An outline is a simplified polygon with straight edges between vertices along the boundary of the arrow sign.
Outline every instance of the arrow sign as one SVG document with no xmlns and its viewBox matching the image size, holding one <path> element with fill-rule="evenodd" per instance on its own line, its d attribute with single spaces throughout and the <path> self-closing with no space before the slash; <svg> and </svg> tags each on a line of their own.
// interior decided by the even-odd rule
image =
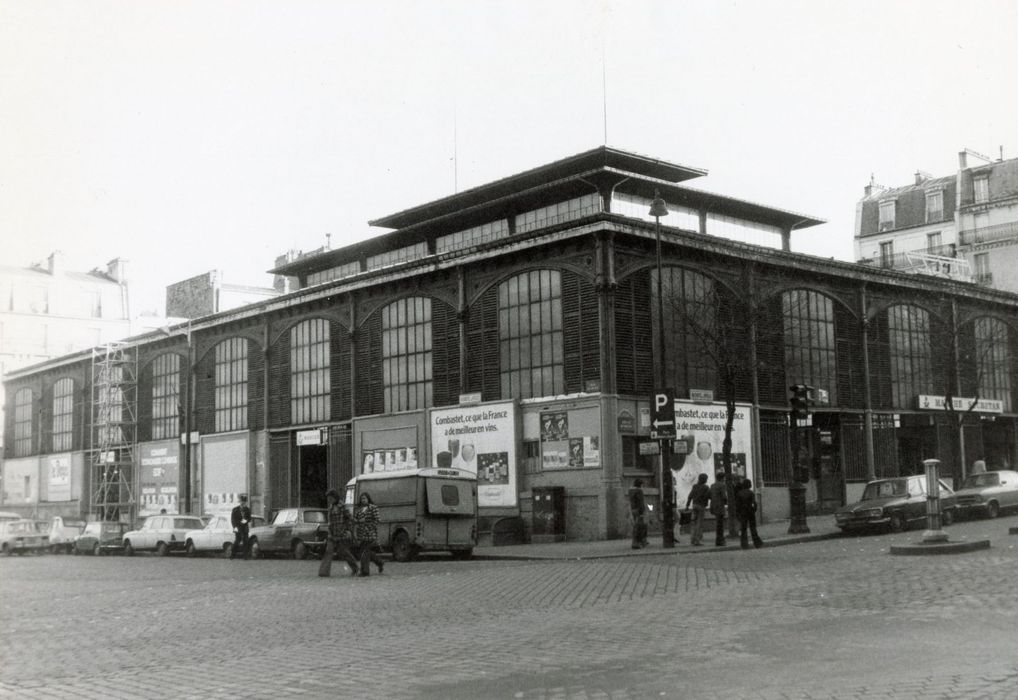
<svg viewBox="0 0 1018 700">
<path fill-rule="evenodd" d="M 669 426 L 674 427 L 674 420 L 666 421 L 654 420 L 652 424 L 655 429 L 657 429 L 663 426 Z"/>
<path fill-rule="evenodd" d="M 676 436 L 675 425 L 674 390 L 670 389 L 655 391 L 651 398 L 651 424 L 652 428 L 651 437 L 655 439 L 672 439 Z"/>
</svg>

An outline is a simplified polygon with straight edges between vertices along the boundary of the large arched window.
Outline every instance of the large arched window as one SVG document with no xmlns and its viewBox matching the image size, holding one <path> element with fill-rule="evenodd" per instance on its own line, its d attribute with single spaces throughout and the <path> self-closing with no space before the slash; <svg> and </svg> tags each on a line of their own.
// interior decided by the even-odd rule
<svg viewBox="0 0 1018 700">
<path fill-rule="evenodd" d="M 933 394 L 933 357 L 929 314 L 924 308 L 908 305 L 897 305 L 888 309 L 888 326 L 892 399 L 892 405 L 896 407 L 905 407 L 914 405 L 917 394 Z"/>
<path fill-rule="evenodd" d="M 330 420 L 330 345 L 329 322 L 324 319 L 309 319 L 296 324 L 290 331 L 290 372 L 291 422 L 296 425 Z"/>
<path fill-rule="evenodd" d="M 33 401 L 32 390 L 26 388 L 16 392 L 14 399 L 14 456 L 26 456 L 32 454 L 33 436 L 32 405 Z"/>
<path fill-rule="evenodd" d="M 57 453 L 72 450 L 73 432 L 73 405 L 74 383 L 73 379 L 65 378 L 56 382 L 53 387 L 53 399 L 52 412 L 53 416 L 52 439 L 52 450 Z"/>
<path fill-rule="evenodd" d="M 782 294 L 783 333 L 785 349 L 785 363 L 789 384 L 803 383 L 828 392 L 830 403 L 837 404 L 837 376 L 835 330 L 833 300 L 819 292 L 808 290 L 791 290 Z"/>
<path fill-rule="evenodd" d="M 560 395 L 564 390 L 561 274 L 557 271 L 541 270 L 520 274 L 501 283 L 499 287 L 499 343 L 502 399 Z"/>
<path fill-rule="evenodd" d="M 701 274 L 680 268 L 665 268 L 662 275 L 661 292 L 663 304 L 665 331 L 665 384 L 678 390 L 695 388 L 713 390 L 717 383 L 717 364 L 726 348 L 718 346 L 721 341 L 718 325 L 719 301 L 713 280 Z M 654 298 L 654 355 L 660 354 L 660 345 L 657 309 L 657 271 L 652 272 L 652 291 Z"/>
<path fill-rule="evenodd" d="M 242 338 L 231 338 L 216 345 L 214 355 L 214 379 L 215 432 L 223 432 L 247 429 L 248 341 Z"/>
<path fill-rule="evenodd" d="M 978 392 L 980 397 L 1002 401 L 1006 410 L 1011 410 L 1011 379 L 1009 369 L 1010 360 L 1008 327 L 1001 320 L 990 318 L 980 318 L 975 321 L 975 332 L 978 380 Z"/>
<path fill-rule="evenodd" d="M 432 341 L 432 306 L 430 298 L 414 297 L 399 300 L 388 305 L 381 311 L 384 400 L 384 411 L 389 412 L 424 408 L 432 405 L 433 385 Z"/>
<path fill-rule="evenodd" d="M 176 437 L 180 433 L 179 418 L 180 394 L 180 357 L 173 353 L 167 353 L 157 357 L 152 364 L 152 439 L 164 439 Z"/>
</svg>

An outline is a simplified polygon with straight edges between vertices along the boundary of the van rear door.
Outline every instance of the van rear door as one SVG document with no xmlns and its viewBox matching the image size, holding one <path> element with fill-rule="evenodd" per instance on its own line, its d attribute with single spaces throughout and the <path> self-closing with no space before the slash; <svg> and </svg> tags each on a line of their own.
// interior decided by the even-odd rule
<svg viewBox="0 0 1018 700">
<path fill-rule="evenodd" d="M 429 477 L 425 479 L 428 511 L 429 515 L 474 516 L 476 512 L 476 506 L 473 494 L 473 482 L 461 479 L 450 479 L 438 477 Z"/>
</svg>

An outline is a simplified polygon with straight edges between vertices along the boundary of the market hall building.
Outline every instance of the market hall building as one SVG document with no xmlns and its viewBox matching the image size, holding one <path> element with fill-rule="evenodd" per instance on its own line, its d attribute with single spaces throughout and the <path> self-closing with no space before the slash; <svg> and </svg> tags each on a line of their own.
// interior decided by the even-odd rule
<svg viewBox="0 0 1018 700">
<path fill-rule="evenodd" d="M 707 172 L 605 146 L 372 221 L 392 231 L 353 245 L 292 258 L 271 271 L 298 280 L 296 292 L 13 372 L 7 377 L 3 506 L 43 516 L 64 513 L 132 519 L 159 511 L 209 513 L 229 510 L 243 492 L 257 514 L 295 505 L 322 506 L 325 492 L 364 472 L 431 467 L 465 469 L 477 474 L 482 539 L 601 539 L 625 536 L 630 528 L 625 493 L 640 478 L 653 505 L 660 495 L 658 442 L 651 439 L 650 396 L 664 384 L 675 392 L 676 433 L 670 460 L 679 505 L 696 475 L 720 467 L 727 398 L 735 398 L 731 469 L 754 479 L 766 520 L 788 518 L 791 479 L 806 479 L 808 508 L 821 513 L 857 497 L 869 478 L 918 472 L 923 458 L 940 458 L 945 476 L 958 480 L 978 457 L 992 468 L 1011 468 L 1018 458 L 1018 295 L 945 278 L 897 272 L 789 252 L 791 235 L 821 220 L 689 187 L 686 182 Z M 789 387 L 798 383 L 817 388 L 808 426 L 789 425 Z M 657 193 L 668 210 L 656 220 L 648 214 Z"/>
</svg>

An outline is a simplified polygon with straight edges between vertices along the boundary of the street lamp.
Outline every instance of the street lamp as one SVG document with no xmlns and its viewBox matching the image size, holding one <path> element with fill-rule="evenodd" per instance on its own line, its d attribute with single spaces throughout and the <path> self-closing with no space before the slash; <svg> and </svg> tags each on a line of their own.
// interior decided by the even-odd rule
<svg viewBox="0 0 1018 700">
<path fill-rule="evenodd" d="M 657 279 L 656 284 L 657 297 L 658 333 L 659 345 L 657 363 L 659 390 L 664 390 L 666 386 L 665 355 L 666 348 L 665 333 L 665 323 L 662 280 L 663 275 L 660 218 L 669 214 L 665 201 L 660 196 L 659 190 L 655 190 L 655 196 L 648 214 L 655 219 L 656 258 Z M 674 520 L 672 478 L 670 464 L 671 440 L 664 437 L 660 442 L 661 466 L 661 476 L 662 546 L 668 548 L 674 548 Z"/>
</svg>

